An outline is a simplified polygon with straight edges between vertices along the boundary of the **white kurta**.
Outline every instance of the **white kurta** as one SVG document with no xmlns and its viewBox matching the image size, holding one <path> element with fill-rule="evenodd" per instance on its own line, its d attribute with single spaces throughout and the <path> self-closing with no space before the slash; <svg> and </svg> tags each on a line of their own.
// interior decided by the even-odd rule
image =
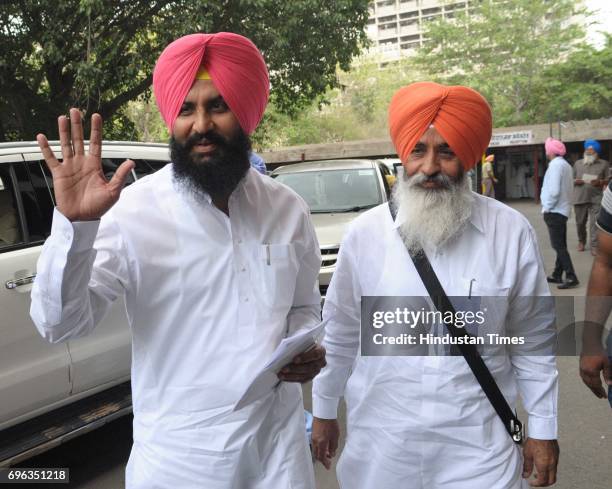
<svg viewBox="0 0 612 489">
<path fill-rule="evenodd" d="M 393 222 L 386 204 L 365 213 L 353 222 L 341 246 L 337 267 L 326 296 L 323 319 L 329 319 L 324 344 L 327 350 L 327 366 L 315 380 L 313 394 L 314 416 L 334 420 L 340 396 L 344 397 L 347 405 L 347 441 L 336 468 L 342 489 L 422 488 L 427 489 L 517 488 L 528 486 L 521 478 L 522 459 L 520 450 L 512 441 L 462 356 L 361 357 L 359 353 L 360 335 L 360 302 L 362 296 L 428 296 Z M 549 304 L 531 298 L 550 295 L 533 229 L 522 215 L 495 200 L 475 195 L 472 217 L 460 235 L 437 253 L 427 250 L 430 261 L 448 296 L 467 296 L 472 282 L 472 295 L 505 297 L 499 324 L 488 324 L 486 330 L 526 337 L 526 347 L 514 346 L 508 354 L 483 357 L 510 405 L 514 406 L 519 394 L 528 413 L 528 436 L 539 439 L 555 439 L 557 434 L 556 407 L 558 383 L 554 356 L 524 356 L 529 344 L 554 335 L 554 311 Z"/>
<path fill-rule="evenodd" d="M 44 246 L 32 295 L 31 314 L 41 334 L 54 343 L 91 332 L 115 299 L 124 293 L 132 338 L 132 382 L 134 421 L 134 444 L 126 472 L 126 486 L 130 489 L 229 489 L 314 489 L 312 465 L 306 440 L 300 384 L 284 383 L 268 396 L 234 414 L 230 410 L 254 374 L 264 365 L 282 338 L 320 321 L 320 296 L 316 283 L 320 265 L 320 251 L 306 204 L 292 190 L 251 169 L 229 199 L 229 218 L 209 201 L 198 201 L 176 186 L 170 165 L 124 190 L 118 203 L 98 222 L 71 223 L 56 210 L 51 235 Z"/>
</svg>

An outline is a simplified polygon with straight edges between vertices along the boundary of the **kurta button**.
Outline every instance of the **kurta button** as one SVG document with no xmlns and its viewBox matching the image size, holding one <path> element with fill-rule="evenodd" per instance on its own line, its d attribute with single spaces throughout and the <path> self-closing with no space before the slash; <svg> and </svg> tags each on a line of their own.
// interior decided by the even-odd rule
<svg viewBox="0 0 612 489">
<path fill-rule="evenodd" d="M 247 271 L 246 270 L 246 268 L 244 267 L 240 270 L 243 272 Z"/>
<path fill-rule="evenodd" d="M 245 298 L 245 302 L 249 302 L 249 298 L 247 298 L 249 297 Z"/>
</svg>

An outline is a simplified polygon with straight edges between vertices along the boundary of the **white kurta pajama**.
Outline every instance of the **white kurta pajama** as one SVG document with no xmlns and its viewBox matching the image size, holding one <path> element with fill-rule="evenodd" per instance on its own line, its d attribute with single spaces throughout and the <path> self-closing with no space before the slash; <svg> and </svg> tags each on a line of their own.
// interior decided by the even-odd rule
<svg viewBox="0 0 612 489">
<path fill-rule="evenodd" d="M 353 222 L 341 246 L 337 267 L 328 291 L 324 308 L 324 319 L 328 319 L 325 341 L 327 366 L 315 380 L 313 394 L 314 416 L 334 420 L 340 396 L 344 396 L 347 406 L 347 441 L 336 468 L 341 489 L 385 489 L 490 488 L 499 489 L 529 487 L 521 477 L 522 457 L 520 449 L 512 441 L 462 356 L 361 357 L 359 352 L 361 296 L 428 296 L 391 218 L 386 204 L 366 212 Z M 448 296 L 468 296 L 471 282 L 473 296 L 501 296 L 501 321 L 487 325 L 487 332 L 524 336 L 527 344 L 554 336 L 554 312 L 548 303 L 530 297 L 550 295 L 533 229 L 521 214 L 491 199 L 475 195 L 472 217 L 460 235 L 438 253 L 425 250 Z M 528 436 L 539 439 L 555 439 L 557 435 L 556 406 L 558 383 L 554 356 L 521 356 L 521 346 L 514 346 L 509 354 L 483 357 L 512 408 L 520 394 L 528 414 Z"/>
<path fill-rule="evenodd" d="M 132 381 L 134 420 L 134 444 L 126 472 L 127 489 L 288 489 L 314 489 L 312 465 L 305 435 L 301 389 L 298 383 L 283 383 L 276 390 L 254 404 L 232 414 L 231 409 L 254 374 L 264 365 L 282 338 L 320 321 L 320 297 L 316 283 L 320 265 L 320 251 L 306 204 L 289 189 L 251 169 L 229 199 L 229 218 L 208 200 L 198 201 L 173 183 L 171 165 L 125 189 L 118 203 L 98 222 L 71 223 L 56 210 L 52 232 L 43 249 L 33 292 L 32 315 L 42 335 L 54 342 L 89 333 L 115 299 L 124 293 L 132 335 Z"/>
</svg>

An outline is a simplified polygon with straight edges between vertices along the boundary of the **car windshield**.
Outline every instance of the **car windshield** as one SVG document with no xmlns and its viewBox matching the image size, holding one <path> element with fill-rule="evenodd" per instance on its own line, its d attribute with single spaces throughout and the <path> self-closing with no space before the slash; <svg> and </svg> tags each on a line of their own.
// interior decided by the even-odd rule
<svg viewBox="0 0 612 489">
<path fill-rule="evenodd" d="M 359 211 L 382 203 L 382 197 L 375 169 L 346 169 L 344 170 L 328 170 L 287 173 L 282 173 L 276 176 L 277 180 L 293 189 L 306 201 L 313 213 L 342 212 Z"/>
</svg>

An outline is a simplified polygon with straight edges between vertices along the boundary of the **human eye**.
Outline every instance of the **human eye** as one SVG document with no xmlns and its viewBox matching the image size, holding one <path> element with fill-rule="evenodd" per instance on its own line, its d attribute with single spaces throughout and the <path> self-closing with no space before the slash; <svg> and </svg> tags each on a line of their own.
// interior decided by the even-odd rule
<svg viewBox="0 0 612 489">
<path fill-rule="evenodd" d="M 224 112 L 228 110 L 230 110 L 229 109 L 225 101 L 221 98 L 217 98 L 211 102 L 211 107 L 210 105 L 211 110 L 212 110 L 216 112 Z"/>
<path fill-rule="evenodd" d="M 425 148 L 423 145 L 419 144 L 417 144 L 413 149 L 411 152 L 411 155 L 416 157 L 421 156 L 425 153 Z"/>
<path fill-rule="evenodd" d="M 451 159 L 456 157 L 456 156 L 455 152 L 449 147 L 447 146 L 443 146 L 439 149 L 439 153 L 442 158 Z"/>
<path fill-rule="evenodd" d="M 183 103 L 179 111 L 179 116 L 186 115 L 188 115 L 193 109 L 193 104 L 185 103 Z"/>
</svg>

